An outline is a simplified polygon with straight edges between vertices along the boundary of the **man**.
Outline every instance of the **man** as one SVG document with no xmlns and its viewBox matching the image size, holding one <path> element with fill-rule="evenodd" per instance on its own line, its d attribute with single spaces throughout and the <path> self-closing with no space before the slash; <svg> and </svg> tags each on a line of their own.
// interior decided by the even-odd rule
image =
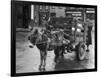
<svg viewBox="0 0 100 77">
<path fill-rule="evenodd" d="M 87 51 L 89 51 L 89 45 L 92 44 L 92 39 L 91 34 L 92 28 L 92 24 L 91 24 L 89 19 L 87 19 L 87 30 L 88 28 L 87 33 L 87 39 L 86 44 L 87 42 L 87 49 L 88 47 Z"/>
</svg>

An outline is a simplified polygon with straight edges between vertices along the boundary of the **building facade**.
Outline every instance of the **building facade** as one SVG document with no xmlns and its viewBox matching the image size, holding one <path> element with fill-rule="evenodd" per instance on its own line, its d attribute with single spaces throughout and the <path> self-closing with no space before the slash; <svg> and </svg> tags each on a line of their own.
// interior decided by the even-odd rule
<svg viewBox="0 0 100 77">
<path fill-rule="evenodd" d="M 51 16 L 56 17 L 65 17 L 65 10 L 66 8 L 65 7 L 57 6 L 51 6 L 50 8 L 50 12 Z"/>
<path fill-rule="evenodd" d="M 15 1 L 13 8 L 14 7 L 13 11 L 14 9 L 14 17 L 13 15 L 14 19 L 14 23 L 17 29 L 18 28 L 29 28 L 29 24 L 32 23 L 31 26 L 42 26 L 45 22 L 43 21 L 48 21 L 50 17 L 65 17 L 70 18 L 70 17 L 83 19 L 84 15 L 83 16 L 84 10 L 84 8 L 67 7 L 59 6 L 54 6 L 42 5 L 38 5 L 30 4 L 26 2 L 19 2 Z M 93 20 L 95 19 L 95 10 L 91 8 L 86 8 L 85 12 L 86 14 L 86 18 Z"/>
</svg>

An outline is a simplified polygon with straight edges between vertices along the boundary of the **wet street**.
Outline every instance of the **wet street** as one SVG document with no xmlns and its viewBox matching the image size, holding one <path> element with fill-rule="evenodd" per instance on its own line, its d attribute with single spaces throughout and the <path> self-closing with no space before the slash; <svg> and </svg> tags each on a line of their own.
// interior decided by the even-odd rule
<svg viewBox="0 0 100 77">
<path fill-rule="evenodd" d="M 34 72 L 39 72 L 39 71 L 38 67 L 39 69 L 40 59 L 40 54 L 38 49 L 36 48 L 38 47 L 30 48 L 29 47 L 29 42 L 27 36 L 28 38 L 29 32 L 16 32 L 16 72 L 19 73 Z M 94 68 L 94 62 L 95 64 L 94 59 L 94 38 L 92 41 L 92 45 L 88 48 L 90 48 L 90 51 L 88 55 L 89 59 L 88 60 L 80 61 L 76 60 L 76 56 L 74 51 L 71 53 L 64 54 L 64 59 L 60 61 L 60 63 L 59 64 L 55 64 L 54 62 L 54 58 L 55 56 L 53 51 L 48 51 L 47 55 L 46 66 L 46 71 L 50 71 L 63 70 L 69 70 L 84 69 L 89 69 Z M 92 33 L 92 37 L 94 37 L 94 33 Z"/>
</svg>

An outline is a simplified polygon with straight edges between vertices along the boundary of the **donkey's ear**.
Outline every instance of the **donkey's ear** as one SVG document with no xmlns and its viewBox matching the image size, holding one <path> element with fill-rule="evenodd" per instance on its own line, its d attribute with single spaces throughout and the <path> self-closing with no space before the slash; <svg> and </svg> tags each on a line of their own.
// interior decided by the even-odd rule
<svg viewBox="0 0 100 77">
<path fill-rule="evenodd" d="M 28 36 L 28 40 L 30 40 L 30 36 Z"/>
</svg>

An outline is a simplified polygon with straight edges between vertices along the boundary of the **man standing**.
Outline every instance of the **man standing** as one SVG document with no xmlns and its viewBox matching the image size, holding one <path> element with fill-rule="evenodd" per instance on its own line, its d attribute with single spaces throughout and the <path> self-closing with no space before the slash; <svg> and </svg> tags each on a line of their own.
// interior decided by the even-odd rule
<svg viewBox="0 0 100 77">
<path fill-rule="evenodd" d="M 87 30 L 88 28 L 87 33 L 87 41 L 86 39 L 87 47 L 88 48 L 87 51 L 89 51 L 89 45 L 92 44 L 92 39 L 91 35 L 92 27 L 94 25 L 91 24 L 89 19 L 87 19 Z"/>
</svg>

